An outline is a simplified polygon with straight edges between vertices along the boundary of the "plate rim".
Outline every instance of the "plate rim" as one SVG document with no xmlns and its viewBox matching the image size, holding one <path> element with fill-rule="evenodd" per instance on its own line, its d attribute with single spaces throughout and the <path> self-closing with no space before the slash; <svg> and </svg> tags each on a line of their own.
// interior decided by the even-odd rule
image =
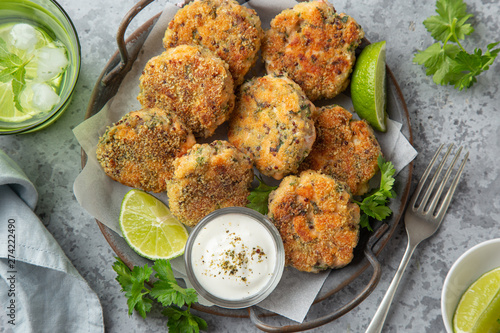
<svg viewBox="0 0 500 333">
<path fill-rule="evenodd" d="M 114 95 L 126 73 L 119 73 L 114 79 L 103 84 L 103 78 L 118 66 L 124 67 L 120 58 L 120 51 L 118 48 L 108 61 L 96 82 L 90 97 L 84 120 L 88 119 L 99 111 L 103 107 L 102 103 L 108 101 Z M 403 191 L 400 202 L 401 206 L 398 212 L 390 218 L 394 221 L 388 230 L 383 232 L 383 234 L 376 242 L 373 253 L 378 256 L 388 243 L 395 231 L 404 212 L 406 204 L 408 200 L 411 186 L 414 163 L 412 160 L 406 167 L 408 174 L 407 178 L 403 186 Z M 97 219 L 95 219 L 98 226 L 105 239 L 116 254 L 128 267 L 132 268 L 135 264 L 132 258 L 120 250 L 120 245 L 126 245 L 125 240 Z M 408 133 L 403 133 L 408 141 L 413 145 L 413 136 L 408 109 L 400 87 L 392 71 L 386 63 L 386 69 L 388 74 L 388 78 L 394 86 L 396 98 L 401 105 L 403 118 L 404 122 L 403 127 Z M 140 42 L 139 49 L 161 14 L 161 12 L 159 12 L 144 23 L 133 32 L 129 36 L 125 41 L 125 45 L 136 45 Z M 209 314 L 226 317 L 245 318 L 250 318 L 249 311 L 243 310 L 229 310 L 220 308 L 215 306 L 209 307 L 197 303 L 191 307 L 197 310 Z M 354 281 L 364 272 L 370 267 L 370 263 L 366 262 L 348 279 L 323 295 L 318 295 L 312 304 L 316 304 L 324 301 L 350 284 Z M 85 167 L 87 160 L 87 156 L 82 147 L 81 152 L 81 169 Z M 137 52 L 131 52 L 130 60 L 134 61 L 137 56 Z M 276 314 L 268 312 L 262 316 L 275 316 Z M 364 37 L 364 45 L 371 43 Z M 374 288 L 378 283 L 378 279 L 373 287 Z M 125 244 L 119 244 L 120 240 Z M 96 106 L 99 102 L 101 106 Z M 366 257 L 361 259 L 366 261 Z"/>
</svg>

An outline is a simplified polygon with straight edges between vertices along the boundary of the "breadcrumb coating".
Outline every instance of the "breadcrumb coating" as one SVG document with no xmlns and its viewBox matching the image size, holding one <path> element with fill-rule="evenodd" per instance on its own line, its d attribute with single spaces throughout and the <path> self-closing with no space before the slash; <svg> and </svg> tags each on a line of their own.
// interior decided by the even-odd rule
<svg viewBox="0 0 500 333">
<path fill-rule="evenodd" d="M 349 83 L 349 76 L 352 71 L 355 60 L 355 51 L 364 36 L 364 32 L 352 17 L 345 14 L 338 14 L 332 5 L 322 0 L 300 3 L 289 9 L 284 10 L 271 21 L 271 27 L 266 33 L 262 48 L 263 58 L 265 62 L 267 73 L 286 74 L 294 81 L 299 84 L 309 98 L 313 101 L 320 98 L 333 98 L 345 89 Z"/>
<path fill-rule="evenodd" d="M 300 170 L 312 169 L 328 175 L 347 183 L 353 195 L 361 195 L 369 191 L 369 181 L 379 170 L 377 162 L 378 157 L 381 153 L 381 149 L 372 129 L 365 120 L 352 120 L 352 114 L 341 106 L 333 105 L 320 108 L 313 118 L 316 126 L 317 136 L 311 152 L 300 166 Z"/>
<path fill-rule="evenodd" d="M 167 50 L 160 55 L 152 58 L 147 63 L 140 78 L 140 93 L 137 98 L 143 107 L 156 107 L 174 111 L 191 130 L 196 137 L 208 137 L 212 135 L 217 127 L 228 119 L 234 108 L 235 98 L 234 93 L 233 80 L 226 63 L 206 48 L 199 46 L 182 45 Z"/>
<path fill-rule="evenodd" d="M 253 167 L 250 158 L 226 141 L 217 140 L 209 144 L 197 144 L 192 147 L 187 154 L 174 161 L 175 170 L 172 179 L 168 181 L 168 191 L 170 211 L 184 224 L 191 227 L 195 226 L 202 218 L 216 209 L 235 206 L 247 206 L 249 191 L 253 177 Z"/>
<path fill-rule="evenodd" d="M 183 155 L 196 143 L 193 134 L 176 115 L 161 109 L 151 108 L 130 112 L 108 128 L 99 140 L 96 152 L 98 161 L 108 176 L 124 185 L 152 192 L 161 192 L 166 190 L 166 182 L 173 174 L 173 164 L 174 159 Z"/>
<path fill-rule="evenodd" d="M 315 110 L 314 106 L 307 98 L 298 85 L 288 78 L 268 75 L 263 77 L 257 77 L 243 84 L 240 88 L 236 107 L 229 125 L 228 140 L 239 149 L 251 156 L 257 169 L 263 174 L 279 180 L 288 174 L 297 172 L 299 166 L 310 151 L 316 136 L 312 114 Z"/>
<path fill-rule="evenodd" d="M 163 42 L 164 48 L 169 48 L 183 44 L 196 44 L 205 46 L 215 53 L 227 63 L 236 85 L 241 84 L 246 74 L 256 61 L 264 34 L 261 26 L 261 22 L 255 11 L 240 5 L 235 0 L 197 0 L 187 5 L 178 11 L 166 30 Z"/>
<path fill-rule="evenodd" d="M 345 184 L 327 175 L 308 170 L 303 172 L 298 176 L 292 175 L 284 178 L 277 189 L 270 194 L 268 215 L 279 231 L 284 244 L 285 252 L 285 263 L 301 271 L 316 273 L 329 268 L 341 268 L 351 262 L 353 257 L 353 250 L 357 245 L 359 237 L 359 229 L 360 211 L 358 205 L 351 201 L 351 196 Z"/>
</svg>

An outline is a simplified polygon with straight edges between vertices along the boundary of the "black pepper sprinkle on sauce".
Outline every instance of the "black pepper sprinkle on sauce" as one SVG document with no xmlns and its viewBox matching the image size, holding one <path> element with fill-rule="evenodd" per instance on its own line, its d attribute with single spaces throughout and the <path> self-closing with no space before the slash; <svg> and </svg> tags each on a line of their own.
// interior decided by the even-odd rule
<svg viewBox="0 0 500 333">
<path fill-rule="evenodd" d="M 224 251 L 220 259 L 211 259 L 209 266 L 212 273 L 208 271 L 203 275 L 214 277 L 221 276 L 223 280 L 225 276 L 233 276 L 245 283 L 248 285 L 248 277 L 243 275 L 243 273 L 247 271 L 252 274 L 254 270 L 248 267 L 250 261 L 254 261 L 260 263 L 267 259 L 267 256 L 261 247 L 255 247 L 251 250 L 242 243 L 242 239 L 234 233 L 230 233 L 228 229 L 226 231 L 232 238 L 228 243 L 234 248 Z M 241 251 L 237 252 L 238 245 L 242 247 Z M 215 258 L 215 253 L 212 253 L 212 258 Z M 204 257 L 202 257 L 202 262 L 205 262 Z M 215 272 L 212 271 L 213 268 Z"/>
</svg>

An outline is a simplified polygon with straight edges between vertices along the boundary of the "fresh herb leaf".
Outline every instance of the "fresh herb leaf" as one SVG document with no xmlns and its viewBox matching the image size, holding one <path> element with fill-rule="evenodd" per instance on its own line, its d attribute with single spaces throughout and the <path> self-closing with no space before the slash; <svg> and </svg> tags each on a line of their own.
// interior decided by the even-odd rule
<svg viewBox="0 0 500 333">
<path fill-rule="evenodd" d="M 438 42 L 433 44 L 423 51 L 418 51 L 414 57 L 413 62 L 425 66 L 427 75 L 432 75 L 435 83 L 441 85 L 449 84 L 460 90 L 471 87 L 477 80 L 477 76 L 486 71 L 496 58 L 500 50 L 500 48 L 492 49 L 500 43 L 492 43 L 487 46 L 487 51 L 483 54 L 482 49 L 476 48 L 472 54 L 468 53 L 459 41 L 463 40 L 475 30 L 467 21 L 473 16 L 466 11 L 466 4 L 461 0 L 438 0 L 436 3 L 436 11 L 438 15 L 432 16 L 426 19 L 423 23 L 426 28 Z"/>
<path fill-rule="evenodd" d="M 189 309 L 184 311 L 179 308 L 175 307 L 169 307 L 162 312 L 168 319 L 167 325 L 170 333 L 197 333 L 201 330 L 207 329 L 207 323 L 201 318 L 195 316 L 190 313 Z"/>
<path fill-rule="evenodd" d="M 162 313 L 169 317 L 167 325 L 172 332 L 199 332 L 200 329 L 206 329 L 207 325 L 204 320 L 190 313 L 190 309 L 192 304 L 198 301 L 198 297 L 196 291 L 191 288 L 183 288 L 178 285 L 169 261 L 161 259 L 156 261 L 151 269 L 147 264 L 143 267 L 135 266 L 131 271 L 118 257 L 117 260 L 113 265 L 113 269 L 117 274 L 116 279 L 122 287 L 126 297 L 130 316 L 135 309 L 144 319 L 152 307 L 153 299 L 164 305 L 165 309 Z M 151 287 L 146 283 L 151 283 L 152 272 L 156 272 L 154 276 L 158 279 Z M 181 309 L 184 305 L 188 306 L 186 310 Z"/>
<path fill-rule="evenodd" d="M 114 263 L 113 268 L 118 275 L 116 279 L 122 287 L 122 291 L 124 291 L 127 298 L 127 302 L 129 309 L 129 315 L 132 315 L 134 308 L 144 318 L 146 317 L 146 313 L 150 311 L 152 304 L 152 299 L 144 298 L 150 291 L 145 287 L 144 283 L 149 280 L 153 270 L 146 265 L 142 267 L 135 266 L 133 270 L 130 270 L 120 259 Z"/>
<path fill-rule="evenodd" d="M 14 97 L 14 101 L 16 108 L 20 111 L 24 110 L 23 109 L 20 102 L 20 95 L 26 84 L 25 78 L 26 74 L 25 66 L 30 62 L 33 56 L 25 61 L 18 56 L 12 53 L 8 49 L 7 44 L 4 40 L 0 38 L 0 67 L 4 67 L 0 71 L 0 82 L 7 82 L 12 81 L 12 90 Z"/>
<path fill-rule="evenodd" d="M 156 260 L 154 264 L 153 268 L 156 272 L 155 277 L 159 278 L 158 279 L 171 282 L 176 283 L 176 281 L 170 262 L 166 260 Z"/>
<path fill-rule="evenodd" d="M 379 188 L 365 196 L 361 202 L 354 200 L 359 206 L 361 211 L 360 226 L 366 228 L 370 231 L 373 231 L 370 224 L 370 217 L 377 220 L 382 221 L 392 214 L 392 210 L 387 206 L 389 199 L 395 197 L 395 193 L 393 189 L 395 178 L 394 180 L 395 169 L 391 161 L 386 162 L 380 154 L 377 161 L 381 172 L 381 176 Z"/>
<path fill-rule="evenodd" d="M 414 62 L 423 65 L 427 67 L 426 74 L 429 75 L 433 75 L 433 81 L 437 84 L 443 85 L 450 82 L 450 78 L 451 68 L 455 65 L 453 60 L 460 51 L 460 49 L 457 45 L 451 44 L 447 44 L 443 46 L 439 43 L 435 43 L 425 50 L 415 55 Z"/>
<path fill-rule="evenodd" d="M 492 49 L 499 44 L 498 42 L 487 45 L 487 50 L 483 55 L 481 49 L 475 49 L 473 55 L 463 51 L 458 53 L 455 59 L 456 65 L 452 68 L 452 72 L 455 76 L 456 83 L 455 84 L 455 88 L 459 88 L 461 90 L 464 88 L 468 88 L 477 81 L 476 77 L 489 68 L 500 51 L 500 48 Z"/>
<path fill-rule="evenodd" d="M 25 69 L 25 64 L 24 64 L 15 71 L 12 75 L 12 89 L 14 96 L 14 101 L 15 105 L 18 110 L 22 111 L 23 109 L 20 102 L 20 95 L 26 84 L 25 77 L 26 70 Z"/>
<path fill-rule="evenodd" d="M 155 297 L 159 301 L 165 306 L 169 306 L 174 304 L 181 308 L 185 304 L 189 306 L 193 303 L 197 302 L 197 295 L 195 290 L 191 288 L 184 289 L 178 285 L 169 261 L 163 260 L 157 260 L 153 268 L 156 272 L 155 277 L 159 279 L 154 284 L 151 290 L 151 296 Z"/>
<path fill-rule="evenodd" d="M 12 79 L 13 74 L 17 71 L 17 68 L 15 67 L 7 67 L 1 70 L 0 71 L 0 82 L 4 82 L 5 83 L 11 81 Z"/>
<path fill-rule="evenodd" d="M 439 41 L 445 43 L 449 40 L 456 43 L 460 40 L 464 39 L 465 35 L 470 35 L 474 30 L 470 24 L 464 23 L 474 15 L 468 14 L 466 10 L 466 4 L 461 0 L 438 0 L 436 3 L 436 11 L 439 15 L 432 16 L 423 21 L 424 25 L 434 38 Z"/>
<path fill-rule="evenodd" d="M 277 186 L 269 186 L 263 182 L 262 178 L 257 177 L 259 184 L 257 188 L 251 190 L 248 199 L 250 201 L 247 207 L 255 210 L 259 212 L 265 216 L 268 212 L 268 201 L 269 195 L 273 190 L 277 189 Z"/>
</svg>

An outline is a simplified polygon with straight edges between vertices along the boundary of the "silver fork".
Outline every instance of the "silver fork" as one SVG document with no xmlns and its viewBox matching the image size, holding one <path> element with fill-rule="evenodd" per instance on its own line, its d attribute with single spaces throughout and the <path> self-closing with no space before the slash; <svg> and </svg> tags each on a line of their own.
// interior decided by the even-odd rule
<svg viewBox="0 0 500 333">
<path fill-rule="evenodd" d="M 401 279 L 409 261 L 415 249 L 419 243 L 433 235 L 439 227 L 443 219 L 455 191 L 469 154 L 467 152 L 454 177 L 445 197 L 441 201 L 441 196 L 457 161 L 462 151 L 462 147 L 459 148 L 444 176 L 437 190 L 433 193 L 436 184 L 446 161 L 453 147 L 452 143 L 446 152 L 435 173 L 421 200 L 418 200 L 428 177 L 444 145 L 439 147 L 429 165 L 425 171 L 412 197 L 405 214 L 405 222 L 408 239 L 407 247 L 401 262 L 393 279 L 384 297 L 371 322 L 367 329 L 366 333 L 370 333 L 381 332 L 392 301 Z M 432 199 L 429 204 L 429 198 L 433 195 Z"/>
</svg>

